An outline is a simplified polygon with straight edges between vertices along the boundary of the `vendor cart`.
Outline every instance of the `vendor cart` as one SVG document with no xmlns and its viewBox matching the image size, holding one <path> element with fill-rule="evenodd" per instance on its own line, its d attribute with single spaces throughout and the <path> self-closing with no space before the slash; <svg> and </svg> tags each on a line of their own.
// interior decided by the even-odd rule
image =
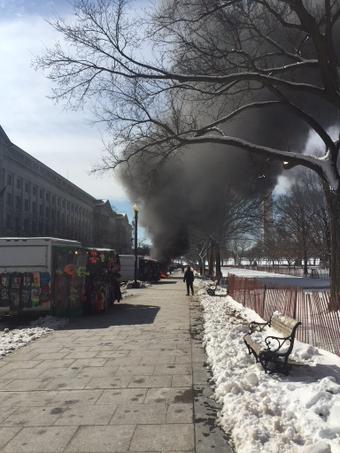
<svg viewBox="0 0 340 453">
<path fill-rule="evenodd" d="M 0 311 L 5 312 L 35 312 L 50 313 L 65 316 L 81 315 L 84 302 L 85 292 L 85 275 L 87 255 L 79 242 L 63 239 L 44 237 L 26 237 L 14 238 L 0 238 Z"/>
</svg>

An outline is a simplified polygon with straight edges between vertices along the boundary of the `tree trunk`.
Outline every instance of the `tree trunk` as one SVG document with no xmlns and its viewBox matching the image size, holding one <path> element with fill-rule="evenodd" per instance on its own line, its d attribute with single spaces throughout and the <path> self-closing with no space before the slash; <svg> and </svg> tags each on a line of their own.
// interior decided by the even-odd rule
<svg viewBox="0 0 340 453">
<path fill-rule="evenodd" d="M 222 276 L 221 265 L 221 261 L 220 248 L 219 244 L 215 243 L 215 253 L 216 271 L 216 277 L 219 283 L 220 279 L 221 281 Z"/>
<path fill-rule="evenodd" d="M 336 192 L 331 192 L 326 186 L 325 190 L 329 216 L 330 226 L 330 241 L 331 245 L 330 264 L 331 290 L 331 304 L 329 308 L 334 311 L 340 309 L 340 189 Z"/>
<path fill-rule="evenodd" d="M 306 251 L 304 251 L 304 276 L 308 276 L 308 259 Z"/>
<path fill-rule="evenodd" d="M 211 242 L 208 252 L 208 270 L 209 278 L 212 278 L 214 274 L 214 246 Z"/>
</svg>

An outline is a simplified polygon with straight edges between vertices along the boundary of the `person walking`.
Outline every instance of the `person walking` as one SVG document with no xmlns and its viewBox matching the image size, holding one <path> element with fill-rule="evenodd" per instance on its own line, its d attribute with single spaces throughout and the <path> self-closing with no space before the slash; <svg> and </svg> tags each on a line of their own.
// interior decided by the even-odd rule
<svg viewBox="0 0 340 453">
<path fill-rule="evenodd" d="M 190 266 L 187 266 L 187 268 L 184 274 L 183 281 L 184 282 L 186 283 L 187 290 L 187 294 L 186 294 L 188 297 L 191 289 L 191 294 L 194 295 L 193 283 L 194 279 L 194 274 Z"/>
</svg>

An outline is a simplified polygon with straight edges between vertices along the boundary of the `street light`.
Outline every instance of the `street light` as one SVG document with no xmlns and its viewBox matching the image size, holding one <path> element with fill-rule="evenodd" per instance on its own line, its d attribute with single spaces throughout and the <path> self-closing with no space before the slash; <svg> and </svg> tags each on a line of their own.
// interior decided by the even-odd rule
<svg viewBox="0 0 340 453">
<path fill-rule="evenodd" d="M 134 253 L 135 257 L 134 272 L 134 287 L 137 288 L 138 286 L 137 280 L 138 272 L 138 241 L 138 216 L 139 208 L 137 204 L 133 204 L 134 216 Z"/>
</svg>

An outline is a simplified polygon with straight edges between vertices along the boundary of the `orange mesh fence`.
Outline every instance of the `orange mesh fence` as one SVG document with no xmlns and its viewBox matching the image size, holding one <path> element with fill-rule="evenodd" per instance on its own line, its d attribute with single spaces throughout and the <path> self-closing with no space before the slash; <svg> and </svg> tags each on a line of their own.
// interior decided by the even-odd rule
<svg viewBox="0 0 340 453">
<path fill-rule="evenodd" d="M 312 291 L 299 288 L 269 288 L 265 286 L 257 279 L 240 277 L 230 274 L 228 275 L 228 294 L 246 307 L 252 309 L 257 313 L 265 320 L 269 320 L 273 312 L 277 311 L 302 322 L 302 326 L 297 331 L 297 339 L 336 354 L 340 356 L 340 311 L 332 311 L 329 309 L 330 305 L 330 292 L 325 290 L 318 290 Z"/>
</svg>

